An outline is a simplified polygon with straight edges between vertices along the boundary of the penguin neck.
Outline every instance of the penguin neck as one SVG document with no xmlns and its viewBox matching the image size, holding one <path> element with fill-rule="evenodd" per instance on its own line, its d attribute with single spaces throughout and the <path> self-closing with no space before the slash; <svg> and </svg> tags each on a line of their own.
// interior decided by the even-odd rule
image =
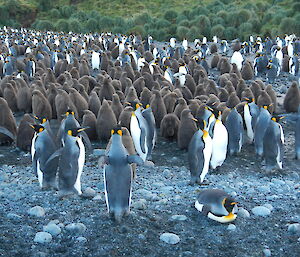
<svg viewBox="0 0 300 257">
<path fill-rule="evenodd" d="M 118 135 L 112 135 L 112 140 L 111 149 L 113 150 L 114 148 L 119 149 L 124 147 L 122 141 L 122 137 Z"/>
</svg>

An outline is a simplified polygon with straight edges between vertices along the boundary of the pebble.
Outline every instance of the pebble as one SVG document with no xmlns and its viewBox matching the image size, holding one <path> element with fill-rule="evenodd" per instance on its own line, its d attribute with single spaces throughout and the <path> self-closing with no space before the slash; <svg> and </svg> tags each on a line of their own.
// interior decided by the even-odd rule
<svg viewBox="0 0 300 257">
<path fill-rule="evenodd" d="M 233 197 L 233 198 L 237 196 L 237 193 L 234 191 L 230 193 L 231 197 Z"/>
<path fill-rule="evenodd" d="M 152 184 L 154 185 L 153 186 L 157 188 L 159 187 L 163 187 L 164 185 L 164 183 L 160 182 L 156 182 Z"/>
<path fill-rule="evenodd" d="M 67 231 L 68 231 L 75 234 L 80 234 L 85 232 L 87 228 L 86 227 L 83 223 L 72 223 L 70 224 L 69 224 L 65 227 Z"/>
<path fill-rule="evenodd" d="M 271 211 L 273 211 L 274 207 L 270 204 L 264 204 L 263 206 L 267 208 Z"/>
<path fill-rule="evenodd" d="M 271 251 L 268 249 L 264 249 L 263 252 L 265 257 L 270 257 L 271 255 Z"/>
<path fill-rule="evenodd" d="M 233 224 L 229 224 L 227 228 L 227 230 L 233 231 L 236 230 L 236 226 Z"/>
<path fill-rule="evenodd" d="M 7 214 L 7 218 L 8 218 L 12 220 L 20 220 L 23 218 L 21 216 L 13 213 L 9 213 Z"/>
<path fill-rule="evenodd" d="M 288 231 L 294 234 L 300 233 L 300 224 L 298 223 L 293 223 L 295 224 L 290 224 L 288 227 Z"/>
<path fill-rule="evenodd" d="M 255 216 L 262 216 L 262 217 L 270 215 L 271 213 L 270 209 L 266 208 L 268 207 L 262 206 L 257 206 L 253 208 L 252 211 Z"/>
<path fill-rule="evenodd" d="M 171 216 L 170 220 L 175 221 L 183 221 L 187 220 L 187 217 L 184 215 L 175 215 Z"/>
<path fill-rule="evenodd" d="M 84 237 L 78 237 L 76 240 L 81 243 L 86 243 L 87 241 L 88 240 Z"/>
<path fill-rule="evenodd" d="M 147 240 L 146 239 L 145 235 L 141 234 L 139 234 L 138 237 L 139 239 L 145 241 L 143 240 Z"/>
<path fill-rule="evenodd" d="M 146 200 L 152 200 L 155 195 L 154 194 L 153 195 L 151 191 L 144 189 L 140 189 L 136 191 L 137 194 L 141 194 Z"/>
<path fill-rule="evenodd" d="M 38 206 L 34 206 L 36 207 L 31 207 L 33 208 L 29 209 L 28 213 L 30 216 L 41 217 L 45 216 L 45 211 L 42 207 Z"/>
<path fill-rule="evenodd" d="M 132 207 L 138 209 L 138 210 L 142 210 L 146 209 L 147 205 L 146 207 L 147 201 L 145 199 L 141 199 L 137 201 L 132 203 Z"/>
<path fill-rule="evenodd" d="M 90 187 L 87 187 L 83 192 L 81 196 L 84 198 L 93 199 L 96 195 L 96 191 Z"/>
<path fill-rule="evenodd" d="M 272 178 L 271 181 L 273 184 L 280 185 L 285 185 L 285 182 L 282 180 L 274 178 Z"/>
<path fill-rule="evenodd" d="M 238 216 L 240 216 L 244 218 L 249 218 L 250 217 L 250 213 L 245 209 L 243 208 L 239 208 L 238 211 Z"/>
<path fill-rule="evenodd" d="M 270 195 L 272 196 L 269 195 L 265 197 L 267 198 L 265 199 L 272 201 L 278 199 L 278 196 L 276 195 Z"/>
<path fill-rule="evenodd" d="M 48 225 L 53 224 L 59 224 L 59 220 L 58 219 L 54 219 L 54 220 L 49 221 Z"/>
<path fill-rule="evenodd" d="M 179 236 L 175 234 L 171 233 L 163 233 L 162 235 L 161 233 L 160 240 L 168 244 L 172 244 L 173 245 L 177 244 L 180 240 Z"/>
<path fill-rule="evenodd" d="M 161 188 L 160 191 L 165 194 L 171 193 L 169 192 L 172 191 L 174 188 L 171 186 L 165 186 Z"/>
<path fill-rule="evenodd" d="M 50 233 L 52 236 L 56 236 L 60 234 L 61 232 L 61 228 L 57 225 L 53 223 L 52 223 L 48 224 L 49 225 L 43 227 L 43 231 L 46 232 Z"/>
<path fill-rule="evenodd" d="M 102 196 L 99 194 L 98 194 L 92 198 L 94 199 L 92 200 L 97 201 L 102 201 Z"/>
<path fill-rule="evenodd" d="M 93 152 L 93 154 L 91 155 L 96 156 L 101 156 L 105 153 L 105 149 L 94 149 Z"/>
<path fill-rule="evenodd" d="M 40 232 L 36 233 L 34 240 L 34 242 L 41 243 L 48 243 L 52 241 L 52 235 L 50 233 L 46 232 Z"/>
</svg>

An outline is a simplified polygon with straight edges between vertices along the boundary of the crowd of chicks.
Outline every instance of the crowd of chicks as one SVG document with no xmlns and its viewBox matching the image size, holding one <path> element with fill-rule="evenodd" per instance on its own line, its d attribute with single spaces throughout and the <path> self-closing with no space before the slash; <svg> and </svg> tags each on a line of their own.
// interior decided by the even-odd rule
<svg viewBox="0 0 300 257">
<path fill-rule="evenodd" d="M 137 165 L 151 164 L 151 154 L 157 139 L 157 131 L 165 138 L 177 141 L 179 149 L 187 149 L 192 184 L 202 183 L 210 168 L 215 169 L 222 165 L 228 155 L 237 155 L 245 143 L 254 144 L 256 154 L 264 159 L 266 169 L 282 168 L 284 133 L 279 121 L 283 117 L 277 115 L 277 97 L 272 85 L 262 82 L 274 83 L 281 72 L 288 72 L 294 81 L 285 96 L 284 107 L 287 112 L 297 112 L 300 101 L 300 94 L 298 89 L 300 40 L 294 35 L 273 39 L 250 38 L 247 42 L 219 40 L 216 35 L 210 43 L 205 37 L 192 43 L 184 39 L 181 43 L 172 37 L 168 43 L 155 42 L 150 35 L 144 41 L 139 35 L 84 34 L 45 32 L 22 29 L 18 30 L 4 27 L 0 32 L 0 144 L 16 142 L 16 146 L 23 150 L 31 150 L 34 171 L 38 177 L 41 188 L 56 188 L 58 177 L 58 189 L 62 196 L 74 193 L 81 194 L 80 178 L 85 160 L 85 145 L 91 149 L 90 140 L 110 141 L 106 150 L 101 153 L 100 166 L 104 165 L 104 177 L 106 200 L 109 212 L 118 220 L 129 211 L 131 196 L 131 185 Z M 210 189 L 201 192 L 195 206 L 199 211 L 220 222 L 227 222 L 236 219 L 236 202 L 223 191 Z M 297 122 L 296 137 L 296 156 L 300 158 L 300 122 Z M 55 118 L 61 123 L 57 136 L 52 130 L 49 122 Z M 24 112 L 18 127 L 13 113 Z"/>
</svg>

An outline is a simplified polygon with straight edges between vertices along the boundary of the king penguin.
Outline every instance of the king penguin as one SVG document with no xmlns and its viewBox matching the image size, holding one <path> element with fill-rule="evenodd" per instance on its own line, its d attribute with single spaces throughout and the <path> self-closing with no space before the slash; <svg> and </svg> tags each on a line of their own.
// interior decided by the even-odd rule
<svg viewBox="0 0 300 257">
<path fill-rule="evenodd" d="M 141 165 L 143 164 L 143 160 L 139 156 L 135 155 L 129 155 L 127 151 L 122 142 L 122 130 L 120 126 L 116 126 L 111 132 L 112 136 L 111 145 L 109 149 L 106 153 L 103 159 L 99 161 L 101 167 L 101 161 L 105 164 L 103 169 L 104 179 L 104 185 L 106 202 L 109 214 L 114 217 L 117 222 L 120 222 L 123 216 L 129 214 L 131 201 L 132 187 L 131 185 L 133 177 L 132 170 L 130 164 L 135 163 Z"/>
<path fill-rule="evenodd" d="M 189 144 L 188 149 L 188 158 L 191 175 L 190 184 L 192 185 L 195 183 L 202 183 L 209 169 L 209 164 L 212 152 L 212 140 L 209 134 L 206 129 L 206 123 L 203 119 L 200 124 L 200 128 L 193 136 Z"/>
<path fill-rule="evenodd" d="M 244 106 L 244 110 L 243 112 L 246 129 L 246 135 L 247 133 L 248 142 L 251 144 L 253 142 L 254 136 L 254 130 L 256 121 L 259 114 L 259 107 L 255 104 L 254 99 L 255 98 L 249 99 L 250 98 L 245 98 L 246 102 L 247 101 Z"/>
<path fill-rule="evenodd" d="M 212 131 L 212 142 L 213 146 L 211 159 L 210 162 L 212 169 L 216 169 L 217 167 L 222 165 L 226 158 L 228 141 L 228 133 L 226 128 L 223 124 L 221 120 L 221 112 L 214 110 L 216 119 L 213 126 Z"/>
<path fill-rule="evenodd" d="M 35 125 L 29 125 L 34 129 L 35 133 L 32 140 L 31 149 L 31 153 L 33 169 L 36 174 L 38 178 L 40 187 L 43 189 L 56 188 L 55 182 L 58 165 L 57 159 L 53 159 L 52 161 L 48 161 L 49 157 L 56 151 L 56 147 L 55 143 L 53 139 L 48 132 L 42 125 L 38 125 L 34 124 Z"/>
<path fill-rule="evenodd" d="M 48 161 L 59 157 L 58 185 L 59 193 L 60 191 L 60 198 L 75 193 L 79 195 L 83 194 L 82 193 L 81 188 L 81 176 L 85 160 L 85 148 L 80 135 L 80 132 L 84 131 L 87 128 L 75 128 L 69 129 L 65 132 L 64 141 L 63 147 L 58 150 L 50 157 Z"/>
<path fill-rule="evenodd" d="M 243 121 L 241 115 L 237 112 L 236 108 L 233 108 L 228 115 L 225 122 L 225 125 L 228 132 L 228 151 L 229 155 L 233 155 L 238 154 L 241 150 L 243 142 Z"/>
<path fill-rule="evenodd" d="M 207 189 L 202 191 L 201 191 L 195 203 L 195 208 L 204 215 L 211 219 L 212 219 L 221 223 L 226 223 L 231 222 L 235 220 L 237 216 L 235 213 L 237 212 L 237 202 L 224 191 L 219 189 Z"/>
<path fill-rule="evenodd" d="M 260 108 L 260 112 L 257 119 L 254 132 L 254 141 L 255 151 L 257 155 L 262 156 L 263 156 L 263 139 L 269 124 L 270 120 L 271 120 L 271 116 L 267 108 L 268 108 L 268 106 L 264 106 Z"/>
<path fill-rule="evenodd" d="M 300 104 L 298 108 L 298 109 L 296 125 L 295 130 L 295 145 L 296 159 L 300 160 Z"/>
<path fill-rule="evenodd" d="M 284 135 L 283 130 L 281 124 L 279 124 L 279 120 L 283 118 L 283 117 L 275 116 L 271 118 L 271 119 L 266 130 L 263 140 L 263 153 L 265 161 L 266 166 L 266 170 L 269 171 L 275 168 L 283 169 L 282 168 L 283 155 Z"/>
<path fill-rule="evenodd" d="M 148 148 L 147 139 L 149 131 L 148 130 L 148 125 L 146 120 L 142 114 L 142 111 L 141 104 L 135 101 L 134 101 L 130 103 L 132 107 L 133 107 L 135 111 L 133 112 L 130 121 L 130 128 L 131 136 L 132 136 L 135 148 L 138 154 L 142 159 L 145 162 L 148 155 L 149 150 Z"/>
<path fill-rule="evenodd" d="M 157 136 L 155 120 L 154 113 L 153 115 L 152 109 L 149 104 L 147 104 L 142 112 L 142 114 L 146 121 L 147 122 L 148 132 L 146 140 L 147 142 L 148 152 L 147 159 L 150 160 L 151 160 L 152 157 L 151 156 L 153 148 L 154 148 Z"/>
</svg>

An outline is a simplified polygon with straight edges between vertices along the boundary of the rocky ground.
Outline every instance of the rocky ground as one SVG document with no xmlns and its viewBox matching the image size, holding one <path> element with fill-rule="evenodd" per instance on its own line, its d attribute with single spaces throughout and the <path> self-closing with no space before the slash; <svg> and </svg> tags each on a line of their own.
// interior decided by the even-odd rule
<svg viewBox="0 0 300 257">
<path fill-rule="evenodd" d="M 266 173 L 255 156 L 253 146 L 245 145 L 239 157 L 228 158 L 219 171 L 209 173 L 205 185 L 199 186 L 190 186 L 185 152 L 178 149 L 175 142 L 167 142 L 159 137 L 153 158 L 156 167 L 139 167 L 133 189 L 133 199 L 131 215 L 123 220 L 122 224 L 117 224 L 108 217 L 105 203 L 102 173 L 97 166 L 97 157 L 95 153 L 88 156 L 82 177 L 82 184 L 86 198 L 78 197 L 60 200 L 55 191 L 39 191 L 38 182 L 31 169 L 30 154 L 18 151 L 13 147 L 0 147 L 0 256 L 152 256 L 283 256 L 296 257 L 300 256 L 300 225 L 289 225 L 300 222 L 300 178 L 299 163 L 294 158 L 293 114 L 285 120 L 283 125 L 286 137 L 284 168 L 281 172 Z M 238 200 L 240 208 L 238 217 L 233 224 L 219 224 L 202 216 L 193 206 L 197 193 L 206 188 L 221 188 L 228 192 Z M 257 206 L 264 207 L 252 209 Z M 163 234 L 171 233 L 176 235 Z"/>
</svg>

